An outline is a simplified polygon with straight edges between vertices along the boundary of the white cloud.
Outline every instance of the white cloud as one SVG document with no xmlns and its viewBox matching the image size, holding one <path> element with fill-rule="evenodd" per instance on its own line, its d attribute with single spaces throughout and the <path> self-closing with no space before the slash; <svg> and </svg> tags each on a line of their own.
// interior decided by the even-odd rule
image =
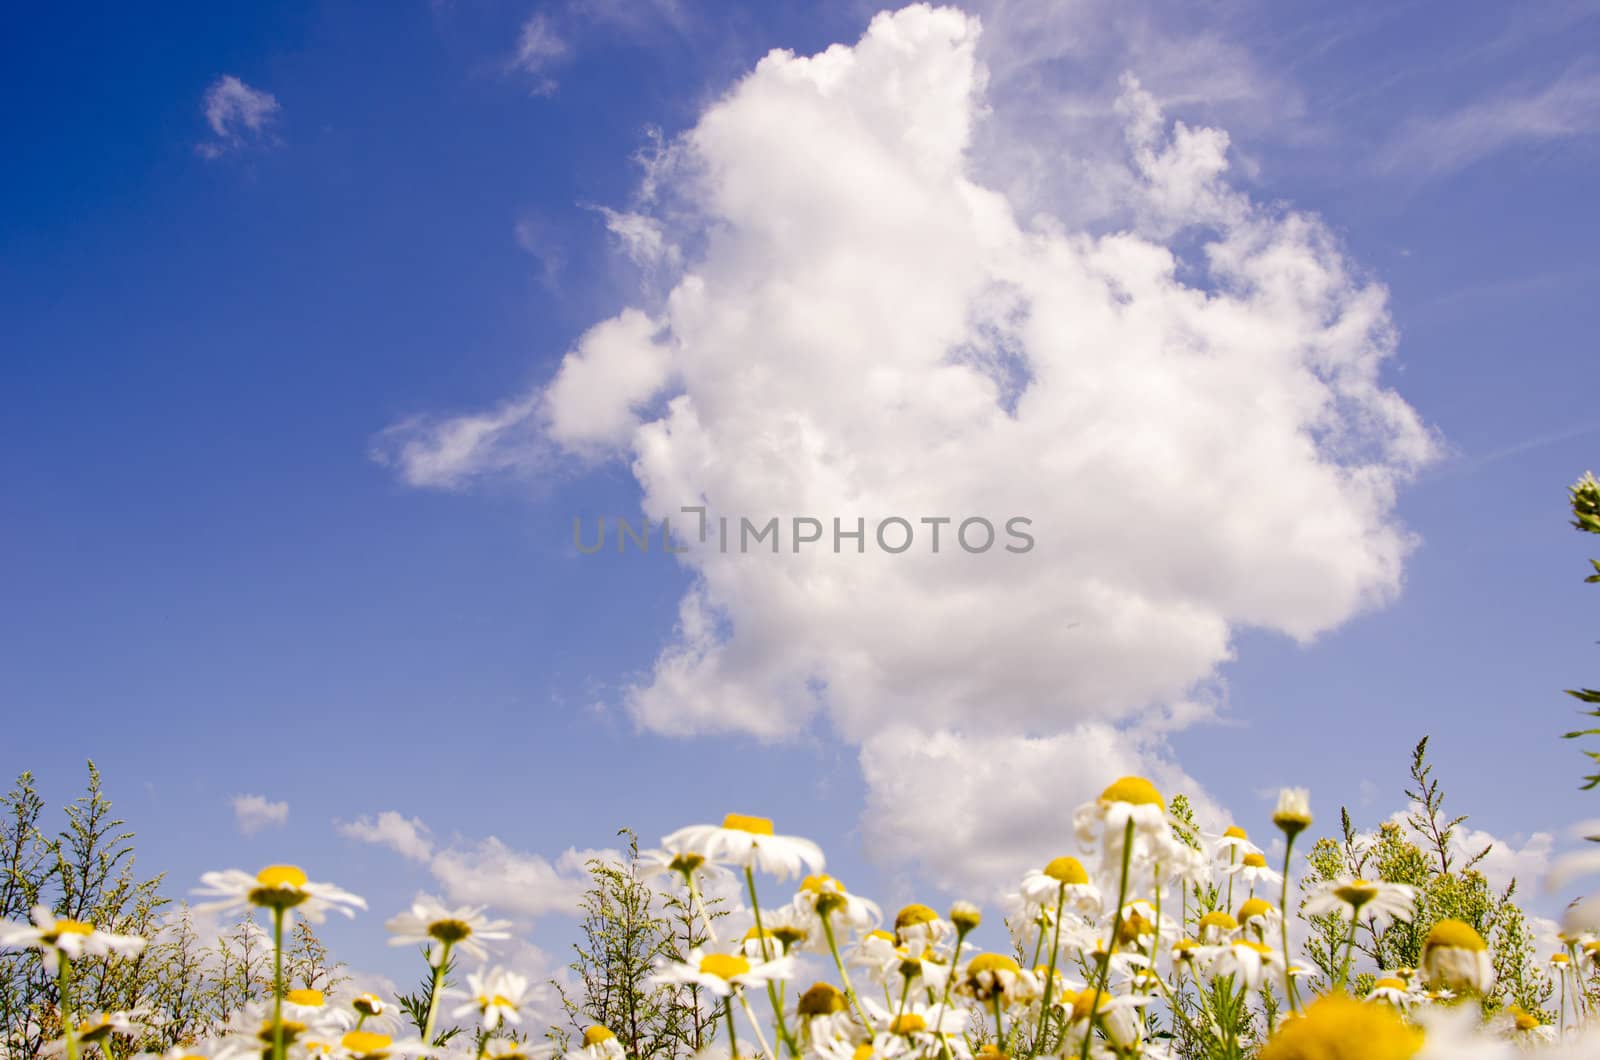
<svg viewBox="0 0 1600 1060">
<path fill-rule="evenodd" d="M 209 86 L 203 98 L 203 113 L 215 139 L 198 144 L 196 149 L 203 157 L 214 159 L 244 146 L 250 142 L 261 142 L 267 137 L 270 125 L 280 112 L 280 106 L 273 94 L 253 88 L 233 75 L 223 75 Z"/>
<path fill-rule="evenodd" d="M 1380 376 L 1396 342 L 1383 287 L 1363 277 L 1317 217 L 1255 202 L 1229 182 L 1229 138 L 1221 130 L 1167 122 L 1157 97 L 1131 76 L 1116 87 L 1120 147 L 1075 186 L 1045 204 L 984 180 L 1008 154 L 979 54 L 979 23 L 956 11 L 919 6 L 876 17 L 860 42 L 807 57 L 774 51 L 653 161 L 637 215 L 655 217 L 662 246 L 686 247 L 669 294 L 596 326 L 568 356 L 550 385 L 490 413 L 401 429 L 401 474 L 416 484 L 457 484 L 505 464 L 506 417 L 559 452 L 589 457 L 610 447 L 630 461 L 649 517 L 681 519 L 680 506 L 705 502 L 714 515 L 864 519 L 953 517 L 1032 518 L 1033 551 L 969 555 L 952 544 L 895 555 L 817 550 L 753 557 L 701 549 L 682 557 L 696 577 L 680 605 L 678 629 L 626 703 L 641 726 L 672 733 L 741 731 L 770 739 L 792 737 L 819 719 L 861 748 L 872 808 L 867 827 L 892 847 L 956 872 L 959 862 L 1010 872 L 1020 853 L 1011 836 L 1055 820 L 1118 768 L 1155 770 L 1195 790 L 1149 734 L 1193 719 L 1175 708 L 1213 681 L 1239 628 L 1261 628 L 1306 641 L 1395 596 L 1412 538 L 1393 516 L 1397 489 L 1435 452 L 1432 436 Z M 979 829 L 950 791 L 928 787 L 915 762 L 976 743 L 987 762 L 1025 761 L 1051 780 L 1004 795 L 1006 829 Z M 928 821 L 947 822 L 946 853 L 931 853 Z M 1114 211 L 1073 202 L 1078 187 L 1087 198 L 1110 195 Z M 998 786 L 1021 782 L 973 764 Z"/>
<path fill-rule="evenodd" d="M 371 455 L 375 460 L 395 468 L 405 482 L 416 487 L 455 489 L 484 474 L 538 469 L 543 463 L 547 447 L 532 429 L 533 416 L 540 404 L 539 395 L 506 403 L 491 412 L 450 418 L 414 417 L 388 428 L 375 439 Z"/>
<path fill-rule="evenodd" d="M 535 76 L 535 94 L 548 94 L 556 90 L 557 83 L 549 74 L 550 69 L 569 54 L 569 44 L 558 31 L 549 15 L 543 12 L 535 12 L 521 25 L 513 66 L 520 71 Z"/>
<path fill-rule="evenodd" d="M 529 921 L 550 913 L 569 914 L 575 911 L 589 880 L 586 864 L 593 858 L 616 860 L 618 851 L 570 848 L 553 861 L 537 854 L 516 850 L 494 835 L 477 841 L 457 838 L 442 847 L 435 845 L 430 828 L 419 818 L 408 818 L 396 811 L 385 811 L 350 822 L 334 822 L 338 831 L 349 838 L 386 847 L 408 859 L 425 865 L 447 902 L 488 905 L 498 913 Z"/>
<path fill-rule="evenodd" d="M 233 797 L 232 802 L 236 825 L 241 834 L 250 835 L 269 827 L 280 827 L 288 822 L 289 804 L 285 801 L 273 802 L 260 795 L 252 794 L 241 794 Z"/>
<path fill-rule="evenodd" d="M 395 811 L 384 811 L 373 817 L 363 816 L 352 822 L 335 822 L 336 828 L 343 835 L 364 842 L 382 845 L 411 860 L 425 862 L 430 859 L 433 848 L 429 828 L 418 818 L 408 818 Z"/>
<path fill-rule="evenodd" d="M 1570 139 L 1600 133 L 1600 74 L 1569 73 L 1540 89 L 1510 89 L 1449 112 L 1408 121 L 1374 160 L 1381 171 L 1417 178 L 1435 177 L 1467 167 L 1473 163 L 1516 146 Z"/>
</svg>

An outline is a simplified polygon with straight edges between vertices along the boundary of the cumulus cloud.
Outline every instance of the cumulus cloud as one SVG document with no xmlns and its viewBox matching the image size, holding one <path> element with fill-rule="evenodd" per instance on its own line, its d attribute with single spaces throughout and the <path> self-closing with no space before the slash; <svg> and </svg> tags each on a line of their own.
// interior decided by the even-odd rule
<svg viewBox="0 0 1600 1060">
<path fill-rule="evenodd" d="M 499 913 L 530 921 L 550 913 L 566 914 L 576 910 L 588 880 L 587 865 L 591 859 L 614 860 L 619 856 L 615 850 L 569 849 L 552 861 L 542 855 L 516 850 L 494 835 L 477 841 L 457 838 L 442 847 L 435 845 L 430 828 L 419 818 L 409 818 L 396 811 L 385 811 L 350 822 L 334 822 L 339 833 L 358 841 L 383 846 L 412 861 L 425 865 L 447 901 L 459 904 L 489 905 Z"/>
<path fill-rule="evenodd" d="M 232 75 L 222 75 L 206 89 L 202 106 L 205 119 L 213 135 L 212 139 L 198 144 L 196 149 L 204 158 L 215 159 L 252 143 L 267 141 L 271 124 L 280 112 L 280 105 L 272 94 L 252 87 Z"/>
<path fill-rule="evenodd" d="M 681 557 L 694 575 L 672 636 L 625 702 L 639 725 L 666 733 L 744 732 L 765 739 L 790 738 L 819 722 L 860 747 L 874 830 L 897 852 L 928 857 L 924 822 L 937 819 L 952 856 L 993 872 L 1017 870 L 1022 830 L 1049 822 L 1122 770 L 1154 772 L 1195 790 L 1165 753 L 1159 732 L 1188 720 L 1244 627 L 1308 641 L 1396 595 L 1412 537 L 1393 515 L 1397 491 L 1435 451 L 1433 436 L 1381 376 L 1396 344 L 1383 287 L 1355 266 L 1316 216 L 1254 201 L 1230 182 L 1229 138 L 1223 130 L 1174 122 L 1136 75 L 1114 83 L 1120 146 L 1083 193 L 1114 189 L 1116 210 L 1085 226 L 1069 191 L 1053 211 L 984 179 L 1006 154 L 975 17 L 920 5 L 876 17 L 860 41 L 808 57 L 773 51 L 654 160 L 634 215 L 655 217 L 647 239 L 677 264 L 670 290 L 593 327 L 568 355 L 552 382 L 488 414 L 400 426 L 385 440 L 403 477 L 419 485 L 453 485 L 506 465 L 506 411 L 555 455 L 628 460 L 651 519 L 681 519 L 683 505 L 704 505 L 714 517 L 781 520 L 779 555 L 698 548 Z M 1031 550 L 968 552 L 953 535 L 964 518 L 1031 519 Z M 864 523 L 867 546 L 791 548 L 795 516 Z M 990 782 L 1007 811 L 1006 829 L 979 828 L 961 794 Z M 873 540 L 891 515 L 910 521 L 917 545 L 896 555 Z M 937 518 L 950 519 L 940 552 L 929 547 Z M 971 771 L 942 788 L 939 764 Z"/>
<path fill-rule="evenodd" d="M 425 862 L 430 859 L 433 847 L 428 827 L 418 818 L 408 818 L 395 811 L 384 811 L 372 817 L 363 816 L 352 822 L 335 822 L 336 828 L 343 835 L 364 842 L 382 845 L 411 860 Z"/>
<path fill-rule="evenodd" d="M 287 823 L 289 806 L 286 801 L 273 802 L 257 794 L 241 794 L 233 797 L 232 802 L 236 826 L 242 835 L 250 835 L 270 827 L 278 827 Z"/>
</svg>

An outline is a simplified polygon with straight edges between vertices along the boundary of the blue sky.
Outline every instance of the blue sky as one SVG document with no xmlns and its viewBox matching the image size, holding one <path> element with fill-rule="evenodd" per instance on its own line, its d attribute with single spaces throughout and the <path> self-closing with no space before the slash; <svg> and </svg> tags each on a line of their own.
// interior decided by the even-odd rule
<svg viewBox="0 0 1600 1060">
<path fill-rule="evenodd" d="M 546 386 L 589 327 L 633 304 L 655 313 L 695 243 L 676 261 L 644 261 L 603 209 L 676 223 L 672 199 L 641 194 L 654 143 L 676 141 L 774 47 L 805 55 L 862 38 L 874 9 L 860 5 L 496 4 L 462 3 L 350 6 L 35 9 L 17 17 L 1 48 L 9 164 L 0 171 L 0 353 L 4 354 L 0 700 L 21 734 L 0 751 L 8 775 L 31 768 L 55 802 L 76 792 L 84 757 L 98 761 L 119 809 L 139 831 L 141 863 L 183 887 L 206 869 L 292 859 L 369 897 L 380 913 L 437 884 L 422 866 L 339 834 L 332 822 L 392 810 L 428 823 L 440 848 L 496 837 L 533 857 L 604 845 L 622 824 L 651 839 L 674 827 L 742 809 L 823 841 L 840 873 L 902 896 L 932 887 L 939 863 L 902 871 L 871 856 L 859 749 L 880 731 L 827 705 L 774 743 L 733 724 L 686 738 L 642 717 L 628 690 L 648 681 L 697 574 L 657 556 L 574 556 L 572 516 L 636 515 L 642 499 L 629 454 L 491 452 L 447 489 L 420 488 L 385 444 L 396 429 L 429 429 Z M 1172 8 L 980 6 L 988 110 L 974 133 L 972 171 L 1024 212 L 1050 210 L 1069 228 L 1100 236 L 1124 225 L 1114 182 L 1104 205 L 1056 161 L 1006 188 L 1018 151 L 1049 142 L 1088 167 L 1123 149 L 1104 135 L 1124 71 L 1138 76 L 1170 122 L 1227 130 L 1228 185 L 1266 211 L 1290 207 L 1318 215 L 1354 275 L 1386 287 L 1398 345 L 1380 375 L 1428 428 L 1438 453 L 1401 479 L 1394 508 L 1376 521 L 1417 535 L 1392 599 L 1333 620 L 1306 641 L 1230 618 L 1231 653 L 1199 682 L 1222 715 L 1157 736 L 1159 758 L 1198 780 L 1215 804 L 1258 821 L 1278 784 L 1307 784 L 1324 821 L 1345 801 L 1374 819 L 1398 809 L 1407 749 L 1427 733 L 1457 809 L 1539 865 L 1527 837 L 1591 815 L 1560 689 L 1595 679 L 1594 589 L 1582 586 L 1586 545 L 1565 523 L 1564 488 L 1596 459 L 1593 202 L 1600 92 L 1593 5 L 1356 5 L 1231 5 L 1198 17 Z M 225 75 L 273 101 L 254 129 L 237 110 L 208 125 L 207 94 Z M 230 799 L 246 792 L 289 803 L 288 824 L 238 835 Z M 1148 236 L 1190 261 L 1203 259 L 1204 226 Z M 384 963 L 370 923 L 337 939 L 365 967 Z M 533 929 L 535 944 L 559 951 L 566 929 L 557 915 Z M 647 396 L 633 411 L 649 421 L 665 399 Z M 1025 728 L 1048 732 L 1048 701 Z M 1063 728 L 1090 706 L 1061 706 Z"/>
</svg>

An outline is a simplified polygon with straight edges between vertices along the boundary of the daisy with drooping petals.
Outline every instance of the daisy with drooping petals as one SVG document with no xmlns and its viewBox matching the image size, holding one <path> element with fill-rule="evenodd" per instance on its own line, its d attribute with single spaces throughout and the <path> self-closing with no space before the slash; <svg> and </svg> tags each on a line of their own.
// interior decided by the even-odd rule
<svg viewBox="0 0 1600 1060">
<path fill-rule="evenodd" d="M 1232 976 L 1236 984 L 1253 993 L 1260 989 L 1266 973 L 1274 968 L 1282 968 L 1282 958 L 1275 948 L 1250 940 L 1238 940 L 1225 946 L 1220 947 L 1207 966 L 1207 972 L 1214 977 Z"/>
<path fill-rule="evenodd" d="M 454 1009 L 453 1015 L 458 1019 L 477 1014 L 482 1030 L 493 1031 L 503 1023 L 520 1024 L 520 1010 L 528 995 L 529 982 L 526 976 L 494 967 L 468 976 L 470 1000 Z"/>
<path fill-rule="evenodd" d="M 1098 837 L 1109 863 L 1119 860 L 1123 839 L 1131 823 L 1134 837 L 1155 841 L 1166 841 L 1170 835 L 1165 802 L 1159 790 L 1146 778 L 1129 776 L 1120 778 L 1105 789 L 1097 800 L 1079 807 L 1074 816 L 1074 825 L 1079 841 L 1087 848 L 1092 846 Z"/>
<path fill-rule="evenodd" d="M 903 944 L 913 943 L 937 944 L 954 935 L 954 925 L 940 917 L 931 907 L 920 903 L 914 903 L 904 907 L 897 913 L 894 924 L 894 934 L 897 941 Z"/>
<path fill-rule="evenodd" d="M 585 1029 L 580 1047 L 566 1053 L 566 1060 L 623 1060 L 625 1052 L 614 1032 L 602 1025 L 591 1025 Z"/>
<path fill-rule="evenodd" d="M 1241 904 L 1234 918 L 1241 929 L 1253 930 L 1264 935 L 1269 930 L 1277 926 L 1281 921 L 1281 912 L 1264 899 L 1252 897 Z"/>
<path fill-rule="evenodd" d="M 1366 1000 L 1376 1002 L 1386 1002 L 1402 1009 L 1407 1008 L 1417 999 L 1404 981 L 1397 977 L 1386 976 L 1377 979 L 1368 994 Z"/>
<path fill-rule="evenodd" d="M 275 865 L 263 869 L 255 875 L 239 870 L 206 873 L 201 876 L 203 887 L 194 891 L 196 895 L 216 899 L 193 906 L 195 912 L 233 912 L 263 907 L 279 914 L 296 910 L 309 921 L 319 924 L 330 909 L 353 918 L 355 909 L 366 909 L 365 900 L 330 883 L 311 882 L 299 866 Z"/>
<path fill-rule="evenodd" d="M 812 841 L 799 837 L 776 835 L 771 819 L 728 813 L 721 826 L 701 825 L 682 828 L 662 839 L 662 846 L 675 855 L 694 854 L 713 862 L 726 862 L 744 869 L 760 869 L 782 880 L 807 873 L 820 873 L 825 865 L 821 849 Z"/>
<path fill-rule="evenodd" d="M 949 1048 L 958 1057 L 970 1055 L 964 1037 L 970 1017 L 966 1010 L 942 1004 L 913 1001 L 892 1011 L 868 998 L 863 1001 L 875 1031 L 871 1046 L 872 1054 L 884 1058 L 911 1056 L 939 1056 L 944 1048 Z"/>
<path fill-rule="evenodd" d="M 38 949 L 46 969 L 52 974 L 56 974 L 58 956 L 63 955 L 73 961 L 84 955 L 134 957 L 144 950 L 146 940 L 137 936 L 117 934 L 100 930 L 88 923 L 72 919 L 56 917 L 45 905 L 35 905 L 31 911 L 31 924 L 0 923 L 0 948 Z"/>
<path fill-rule="evenodd" d="M 1209 836 L 1213 841 L 1215 853 L 1220 857 L 1227 858 L 1230 863 L 1248 854 L 1265 854 L 1262 849 L 1249 840 L 1247 832 L 1236 825 L 1229 827 L 1217 836 Z"/>
<path fill-rule="evenodd" d="M 1432 926 L 1423 947 L 1422 966 L 1430 985 L 1456 991 L 1466 990 L 1482 994 L 1493 984 L 1494 972 L 1492 958 L 1482 937 L 1472 926 L 1460 920 L 1447 918 L 1439 921 Z"/>
<path fill-rule="evenodd" d="M 409 911 L 391 918 L 384 925 L 392 935 L 389 941 L 391 946 L 424 945 L 429 946 L 429 962 L 436 965 L 442 962 L 447 950 L 457 949 L 480 960 L 487 959 L 488 952 L 483 943 L 508 940 L 510 921 L 486 918 L 484 907 L 460 907 L 451 911 L 433 898 L 424 896 L 418 899 Z"/>
<path fill-rule="evenodd" d="M 1030 871 L 1024 876 L 1020 888 L 1020 894 L 1025 903 L 1038 907 L 1054 907 L 1059 903 L 1083 915 L 1090 916 L 1098 915 L 1102 906 L 1101 893 L 1078 858 L 1063 855 L 1048 862 L 1043 869 Z"/>
<path fill-rule="evenodd" d="M 834 877 L 821 874 L 805 876 L 792 903 L 792 908 L 801 915 L 800 919 L 817 923 L 818 931 L 810 934 L 817 936 L 821 935 L 820 922 L 826 918 L 834 918 L 857 931 L 866 931 L 876 927 L 882 918 L 881 910 L 874 902 L 851 893 Z"/>
</svg>

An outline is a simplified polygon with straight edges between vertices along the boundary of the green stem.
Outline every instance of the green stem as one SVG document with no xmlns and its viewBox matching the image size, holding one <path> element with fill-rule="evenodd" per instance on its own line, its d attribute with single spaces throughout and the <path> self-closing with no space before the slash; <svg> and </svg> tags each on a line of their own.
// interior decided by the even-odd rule
<svg viewBox="0 0 1600 1060">
<path fill-rule="evenodd" d="M 59 1001 L 62 1025 L 65 1039 L 67 1060 L 78 1060 L 79 1054 L 75 1020 L 71 1011 L 70 998 L 70 959 L 65 952 L 57 952 L 58 968 L 57 974 Z"/>
<path fill-rule="evenodd" d="M 871 1021 L 854 989 L 839 950 L 831 921 L 831 914 L 822 918 L 824 934 L 846 995 L 854 1007 L 858 1017 L 862 1020 L 864 1029 L 871 1033 Z"/>
<path fill-rule="evenodd" d="M 1347 988 L 1354 944 L 1357 931 L 1359 911 L 1353 909 L 1351 915 L 1351 923 L 1346 942 L 1345 953 L 1340 969 L 1339 987 L 1342 992 Z"/>
<path fill-rule="evenodd" d="M 423 1044 L 431 1048 L 434 1044 L 434 1033 L 440 998 L 444 984 L 445 970 L 450 957 L 451 943 L 447 941 L 441 943 L 441 950 L 438 962 L 434 965 L 429 997 L 429 1004 L 422 1033 Z"/>
<path fill-rule="evenodd" d="M 731 1060 L 739 1060 L 739 1055 L 733 1010 L 733 1000 L 731 994 L 724 1004 L 728 1030 L 730 1053 Z"/>
<path fill-rule="evenodd" d="M 1287 837 L 1281 886 L 1280 905 L 1280 918 L 1281 940 L 1285 965 L 1284 971 L 1286 995 L 1291 1013 L 1299 1010 L 1299 1003 L 1297 992 L 1291 972 L 1291 960 L 1287 924 L 1287 903 L 1290 884 L 1290 871 L 1292 850 L 1296 836 L 1294 832 L 1288 832 Z"/>
<path fill-rule="evenodd" d="M 1095 990 L 1089 1010 L 1088 1023 L 1081 1048 L 1079 1060 L 1087 1060 L 1095 1022 L 1098 1016 L 1099 1003 L 1108 981 L 1110 962 L 1120 931 L 1123 907 L 1125 903 L 1135 826 L 1131 815 L 1125 826 L 1118 897 L 1111 933 L 1098 967 Z"/>
<path fill-rule="evenodd" d="M 937 1011 L 935 1030 L 939 1037 L 942 1052 L 947 1060 L 953 1060 L 953 1055 L 943 1026 L 946 1014 L 949 1008 L 951 990 L 956 973 L 956 969 L 969 928 L 958 927 L 954 948 L 950 956 L 950 968 L 945 980 Z"/>
<path fill-rule="evenodd" d="M 997 981 L 991 998 L 992 1006 L 996 1021 L 996 1048 L 1002 1053 L 1006 1053 L 1001 998 L 1001 992 Z"/>
<path fill-rule="evenodd" d="M 285 910 L 275 906 L 273 910 L 274 970 L 273 1043 L 273 1060 L 284 1060 L 286 1054 L 284 1038 L 284 1029 L 282 1017 L 282 1005 L 284 994 L 283 969 L 283 942 Z"/>
<path fill-rule="evenodd" d="M 1058 895 L 1053 936 L 1047 975 L 1043 990 L 1038 1031 L 1035 1039 L 1034 1050 L 1036 1054 L 1043 1050 L 1050 1019 L 1050 1008 L 1053 992 L 1054 981 L 1060 949 L 1060 937 L 1061 923 L 1064 913 L 1065 881 L 1058 884 Z M 1041 943 L 1044 934 L 1041 928 L 1040 935 Z M 1037 948 L 1036 946 L 1035 965 L 1037 964 Z"/>
<path fill-rule="evenodd" d="M 756 930 L 764 962 L 772 959 L 769 940 L 763 928 L 753 871 L 750 867 L 745 866 L 745 877 L 750 895 Z M 774 982 L 770 978 L 767 982 L 767 990 L 774 1013 L 778 1034 L 792 1056 L 799 1057 L 800 1050 L 788 1030 Z"/>
</svg>

